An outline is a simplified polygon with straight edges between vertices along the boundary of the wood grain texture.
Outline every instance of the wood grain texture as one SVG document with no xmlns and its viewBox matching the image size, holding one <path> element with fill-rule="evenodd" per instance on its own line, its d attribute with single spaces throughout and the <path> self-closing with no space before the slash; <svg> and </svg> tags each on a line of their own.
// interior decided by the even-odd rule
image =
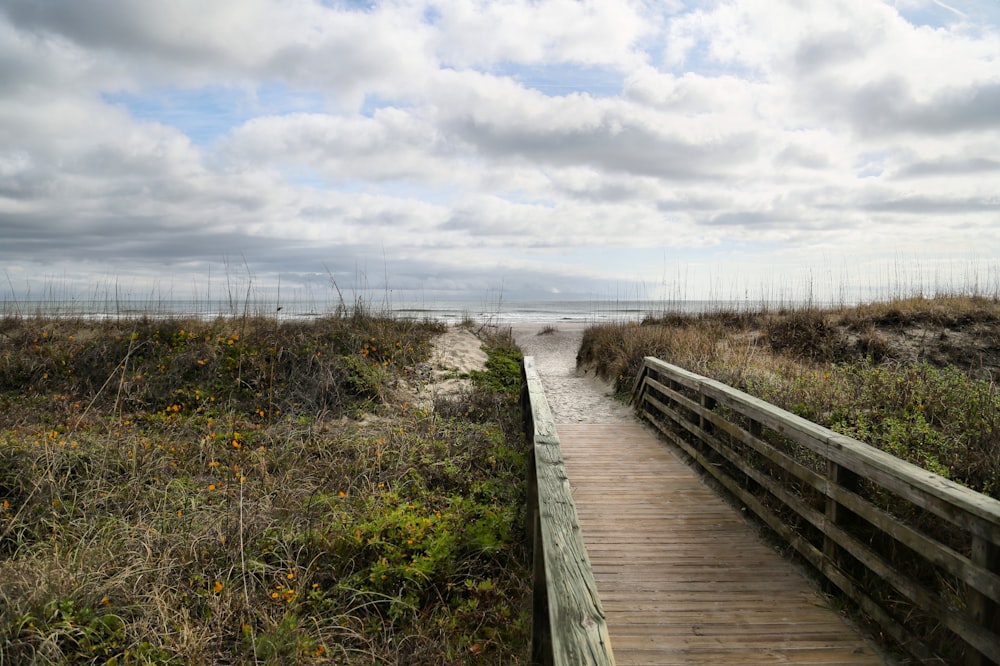
<svg viewBox="0 0 1000 666">
<path fill-rule="evenodd" d="M 701 376 L 648 356 L 644 361 L 647 369 L 668 374 L 670 378 L 710 396 L 720 404 L 786 435 L 816 453 L 864 477 L 878 482 L 901 497 L 994 543 L 1000 543 L 1000 501 L 976 492 L 854 439 L 837 433 L 717 381 Z M 640 373 L 636 395 L 644 380 L 644 373 Z"/>
<path fill-rule="evenodd" d="M 911 629 L 928 623 L 944 626 L 965 646 L 967 666 L 995 664 L 1000 653 L 1000 557 L 989 557 L 990 552 L 1000 552 L 1000 503 L 854 439 L 836 433 L 730 387 L 656 359 L 646 358 L 632 399 L 664 438 L 682 449 L 828 579 L 882 625 L 882 630 L 921 660 L 933 660 L 920 632 Z M 871 493 L 859 494 L 862 480 L 866 487 L 876 486 L 880 496 L 893 495 L 896 514 L 928 512 L 952 523 L 950 545 L 938 541 L 933 531 L 920 532 L 918 520 L 907 524 L 871 500 Z M 826 464 L 811 470 L 771 445 L 775 439 L 802 446 Z M 823 510 L 803 499 L 802 488 L 808 486 L 825 500 Z M 813 538 L 789 526 L 803 520 L 814 528 Z M 901 597 L 912 607 L 895 615 L 888 610 Z M 899 556 L 895 544 L 902 544 L 922 562 Z M 958 578 L 964 585 L 928 585 L 926 581 L 947 580 Z M 770 496 L 766 503 L 747 488 L 755 484 Z M 872 538 L 871 526 L 883 532 L 883 539 Z M 935 576 L 913 574 L 914 570 L 934 570 Z M 870 590 L 858 580 L 879 580 Z M 799 515 L 799 521 L 788 521 L 787 509 Z M 785 514 L 773 509 L 775 500 L 784 508 Z M 760 436 L 765 430 L 772 434 L 768 442 Z M 841 568 L 844 561 L 856 571 Z"/>
<path fill-rule="evenodd" d="M 583 540 L 555 426 L 532 358 L 527 356 L 524 360 L 524 378 L 530 411 L 532 449 L 530 480 L 535 486 L 529 494 L 533 497 L 529 510 L 534 524 L 535 586 L 533 657 L 536 661 L 557 666 L 575 666 L 580 665 L 611 666 L 615 663 L 611 648 L 604 614 Z M 547 615 L 547 622 L 542 621 L 541 614 Z"/>
<path fill-rule="evenodd" d="M 572 490 L 574 504 L 618 664 L 882 664 L 879 654 L 846 623 L 801 573 L 762 541 L 734 507 L 729 506 L 649 430 L 638 424 L 556 425 L 564 465 Z"/>
</svg>

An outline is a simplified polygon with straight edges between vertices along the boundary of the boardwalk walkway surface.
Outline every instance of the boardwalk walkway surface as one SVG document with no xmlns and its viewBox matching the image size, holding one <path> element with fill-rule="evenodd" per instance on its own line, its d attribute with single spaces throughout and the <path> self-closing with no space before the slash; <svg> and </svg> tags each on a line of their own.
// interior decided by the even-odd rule
<svg viewBox="0 0 1000 666">
<path fill-rule="evenodd" d="M 883 664 L 876 650 L 842 619 L 798 569 L 765 544 L 735 508 L 725 502 L 626 408 L 614 403 L 600 383 L 576 373 L 574 340 L 579 341 L 579 330 L 538 337 L 528 326 L 514 331 L 523 353 L 534 356 L 552 408 L 584 539 L 605 613 L 617 664 Z"/>
</svg>

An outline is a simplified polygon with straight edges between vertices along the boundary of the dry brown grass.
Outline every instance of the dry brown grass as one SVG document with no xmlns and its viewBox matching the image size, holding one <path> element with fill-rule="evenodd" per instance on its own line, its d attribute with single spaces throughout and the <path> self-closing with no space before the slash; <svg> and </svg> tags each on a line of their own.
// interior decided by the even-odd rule
<svg viewBox="0 0 1000 666">
<path fill-rule="evenodd" d="M 806 309 L 753 313 L 712 313 L 686 316 L 672 315 L 654 320 L 594 327 L 585 332 L 579 356 L 581 363 L 597 369 L 604 377 L 615 380 L 618 390 L 628 392 L 644 356 L 654 356 L 744 390 L 815 421 L 888 450 L 901 457 L 985 492 L 1000 496 L 1000 397 L 995 386 L 1000 374 L 1000 302 L 991 298 L 957 297 L 907 300 L 828 310 Z"/>
<path fill-rule="evenodd" d="M 997 299 L 978 296 L 948 296 L 950 297 L 930 298 L 917 297 L 883 302 L 876 302 L 838 310 L 839 323 L 857 328 L 862 328 L 869 325 L 894 326 L 921 324 L 950 327 L 980 323 L 985 324 L 993 324 L 1000 321 L 1000 303 Z"/>
<path fill-rule="evenodd" d="M 473 394 L 428 413 L 394 401 L 395 384 L 425 358 L 440 325 L 347 315 L 313 323 L 282 323 L 265 319 L 222 319 L 211 322 L 142 319 L 96 323 L 79 320 L 14 318 L 0 322 L 0 664 L 121 663 L 518 663 L 526 659 L 528 586 L 522 546 L 524 451 L 516 415 L 495 388 L 507 385 L 487 371 Z"/>
<path fill-rule="evenodd" d="M 1000 395 L 996 381 L 1000 375 L 1000 300 L 957 297 L 930 299 L 917 298 L 829 310 L 810 308 L 761 313 L 674 315 L 639 323 L 594 327 L 585 332 L 580 354 L 581 363 L 597 368 L 605 377 L 614 378 L 620 391 L 630 390 L 643 356 L 653 356 L 723 382 L 815 422 L 858 439 L 1000 500 Z M 859 581 L 869 594 L 949 664 L 961 659 L 959 643 L 934 619 L 926 616 L 893 588 L 876 580 Z M 962 606 L 962 583 L 934 569 L 896 541 L 874 535 L 866 546 L 958 607 Z M 860 490 L 902 524 L 917 526 L 936 540 L 968 556 L 972 547 L 965 533 L 904 501 L 894 501 L 864 489 Z M 776 443 L 805 466 L 825 463 L 811 459 L 807 450 L 775 435 Z M 816 532 L 789 511 L 788 524 L 806 538 L 818 539 Z"/>
</svg>

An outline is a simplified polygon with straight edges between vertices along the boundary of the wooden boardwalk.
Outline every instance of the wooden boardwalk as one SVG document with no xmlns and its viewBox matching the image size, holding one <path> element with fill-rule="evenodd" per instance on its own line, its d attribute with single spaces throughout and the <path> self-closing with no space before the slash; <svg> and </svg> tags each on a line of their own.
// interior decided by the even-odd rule
<svg viewBox="0 0 1000 666">
<path fill-rule="evenodd" d="M 637 423 L 556 425 L 585 543 L 606 617 L 616 664 L 884 664 L 876 652 L 834 611 L 798 569 L 764 544 L 735 508 L 727 504 L 650 431 Z"/>
</svg>

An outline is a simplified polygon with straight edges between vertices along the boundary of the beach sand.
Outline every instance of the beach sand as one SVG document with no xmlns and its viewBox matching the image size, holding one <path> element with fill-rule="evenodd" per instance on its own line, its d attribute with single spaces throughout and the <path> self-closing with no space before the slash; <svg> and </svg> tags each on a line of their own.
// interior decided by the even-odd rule
<svg viewBox="0 0 1000 666">
<path fill-rule="evenodd" d="M 451 327 L 435 340 L 431 360 L 431 366 L 436 377 L 441 378 L 450 375 L 468 373 L 475 370 L 484 370 L 488 355 L 482 350 L 482 342 L 470 331 L 461 327 Z"/>
<path fill-rule="evenodd" d="M 429 362 L 419 365 L 415 378 L 402 384 L 405 400 L 413 404 L 416 408 L 432 411 L 437 400 L 450 398 L 471 390 L 471 381 L 467 376 L 469 372 L 485 370 L 487 355 L 482 348 L 482 341 L 466 328 L 453 326 L 434 339 Z"/>
<path fill-rule="evenodd" d="M 615 399 L 612 385 L 595 376 L 592 371 L 588 373 L 577 369 L 576 359 L 583 333 L 589 324 L 572 322 L 547 325 L 556 328 L 555 332 L 538 334 L 548 326 L 544 324 L 519 324 L 512 326 L 513 337 L 525 356 L 533 356 L 540 375 L 549 405 L 557 424 L 600 423 L 622 423 L 634 419 L 633 413 L 626 405 Z"/>
<path fill-rule="evenodd" d="M 511 333 L 524 355 L 534 357 L 556 423 L 622 423 L 634 418 L 631 410 L 615 398 L 612 385 L 598 378 L 594 374 L 576 370 L 576 358 L 586 324 L 573 322 L 553 324 L 535 323 L 511 325 Z M 458 395 L 471 389 L 470 379 L 460 377 L 473 371 L 484 370 L 487 356 L 482 349 L 482 342 L 471 330 L 454 325 L 435 339 L 431 358 L 421 369 L 419 382 L 410 382 L 406 388 L 412 402 L 417 408 L 432 409 L 435 401 Z M 554 332 L 538 334 L 548 327 L 555 328 Z"/>
</svg>

